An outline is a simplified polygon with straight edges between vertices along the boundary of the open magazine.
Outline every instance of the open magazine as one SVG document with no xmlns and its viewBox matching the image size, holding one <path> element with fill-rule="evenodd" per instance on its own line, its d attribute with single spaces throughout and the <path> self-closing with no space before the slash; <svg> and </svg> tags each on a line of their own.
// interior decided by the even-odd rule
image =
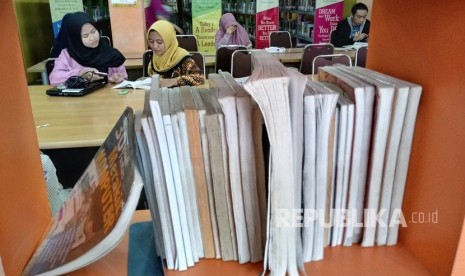
<svg viewBox="0 0 465 276">
<path fill-rule="evenodd" d="M 127 108 L 74 187 L 68 199 L 52 222 L 49 231 L 24 270 L 22 275 L 57 275 L 72 271 L 87 265 L 97 260 L 116 247 L 123 236 L 129 225 L 137 204 L 143 184 L 135 165 L 134 115 L 131 108 Z"/>
<path fill-rule="evenodd" d="M 117 89 L 127 88 L 134 89 L 143 89 L 150 90 L 151 88 L 151 80 L 153 80 L 149 77 L 145 77 L 147 78 L 141 78 L 135 81 L 131 81 L 125 80 L 122 82 L 112 87 L 112 88 Z"/>
</svg>

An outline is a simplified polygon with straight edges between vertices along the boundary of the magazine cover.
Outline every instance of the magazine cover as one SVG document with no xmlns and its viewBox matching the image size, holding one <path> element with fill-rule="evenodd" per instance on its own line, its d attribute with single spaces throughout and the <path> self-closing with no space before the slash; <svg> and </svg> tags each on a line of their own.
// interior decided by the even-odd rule
<svg viewBox="0 0 465 276">
<path fill-rule="evenodd" d="M 27 275 L 35 275 L 44 273 L 57 274 L 71 271 L 95 261 L 116 246 L 129 224 L 140 194 L 142 183 L 139 175 L 134 165 L 134 118 L 132 109 L 127 108 L 74 187 L 69 197 L 52 223 L 51 229 L 22 274 Z M 111 236 L 113 232 L 121 232 L 121 237 Z"/>
</svg>

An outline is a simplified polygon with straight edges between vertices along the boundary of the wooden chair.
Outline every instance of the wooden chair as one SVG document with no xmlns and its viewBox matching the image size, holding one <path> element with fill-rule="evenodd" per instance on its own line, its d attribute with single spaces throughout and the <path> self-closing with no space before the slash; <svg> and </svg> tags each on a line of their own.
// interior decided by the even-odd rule
<svg viewBox="0 0 465 276">
<path fill-rule="evenodd" d="M 287 31 L 274 31 L 276 32 L 271 32 L 269 35 L 269 42 L 270 47 L 277 47 L 292 48 L 292 44 L 291 37 L 290 33 Z"/>
<path fill-rule="evenodd" d="M 206 71 L 205 68 L 205 59 L 203 55 L 199 52 L 190 52 L 191 56 L 192 54 L 192 59 L 194 60 L 196 64 L 201 70 L 203 75 L 205 76 Z"/>
<path fill-rule="evenodd" d="M 344 54 L 330 54 L 328 55 L 319 55 L 315 57 L 312 63 L 312 79 L 317 72 L 318 68 L 324 66 L 328 66 L 336 64 L 341 64 L 349 66 L 352 66 L 352 61 L 350 57 L 348 55 Z"/>
<path fill-rule="evenodd" d="M 355 61 L 355 66 L 363 67 L 367 66 L 366 65 L 367 52 L 368 46 L 363 46 L 359 48 L 358 48 L 356 52 Z"/>
<path fill-rule="evenodd" d="M 299 70 L 302 74 L 312 74 L 313 70 L 312 64 L 316 56 L 321 55 L 330 55 L 334 53 L 334 47 L 332 44 L 328 43 L 324 43 L 320 44 L 310 44 L 306 45 L 303 51 L 302 56 L 301 62 Z"/>
<path fill-rule="evenodd" d="M 176 36 L 179 46 L 180 47 L 190 52 L 197 52 L 198 50 L 198 46 L 196 37 L 193 35 L 176 35 Z"/>
<path fill-rule="evenodd" d="M 101 39 L 110 46 L 112 46 L 110 38 L 107 36 L 103 36 L 102 34 Z"/>
<path fill-rule="evenodd" d="M 235 78 L 241 78 L 250 76 L 252 71 L 252 67 L 251 54 L 252 50 L 237 50 L 232 53 L 231 60 L 231 75 Z"/>
<path fill-rule="evenodd" d="M 143 72 L 142 76 L 144 77 L 148 77 L 148 66 L 151 60 L 153 55 L 153 51 L 151 50 L 146 50 L 143 55 L 142 60 L 143 58 Z"/>
<path fill-rule="evenodd" d="M 217 49 L 216 55 L 215 72 L 219 73 L 219 69 L 220 70 L 227 72 L 231 72 L 231 61 L 233 52 L 237 50 L 244 50 L 248 49 L 244 46 L 240 45 L 224 45 Z"/>
</svg>

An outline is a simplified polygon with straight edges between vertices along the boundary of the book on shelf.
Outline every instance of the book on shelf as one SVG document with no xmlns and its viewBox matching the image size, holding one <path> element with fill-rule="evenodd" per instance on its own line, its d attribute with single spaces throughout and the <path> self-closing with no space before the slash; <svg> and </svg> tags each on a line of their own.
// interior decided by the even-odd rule
<svg viewBox="0 0 465 276">
<path fill-rule="evenodd" d="M 139 89 L 150 90 L 151 88 L 152 78 L 148 77 L 144 77 L 135 81 L 131 81 L 125 80 L 118 84 L 112 87 L 114 89 L 126 89 L 124 88 L 131 89 Z"/>
<path fill-rule="evenodd" d="M 361 246 L 390 245 L 397 243 L 398 225 L 385 227 L 379 222 L 373 223 L 370 210 L 377 212 L 385 207 L 387 219 L 395 219 L 401 206 L 421 87 L 366 69 L 341 66 L 321 67 L 318 74 L 319 82 L 310 81 L 299 72 L 286 68 L 265 51 L 252 52 L 253 73 L 242 87 L 228 72 L 209 75 L 211 89 L 203 89 L 194 87 L 164 88 L 152 87 L 149 101 L 150 109 L 144 111 L 139 128 L 147 143 L 138 147 L 149 151 L 145 158 L 151 162 L 153 176 L 146 175 L 148 164 L 143 165 L 144 178 L 153 178 L 152 199 L 155 213 L 160 215 L 158 237 L 162 244 L 158 247 L 169 269 L 185 270 L 204 257 L 243 262 L 264 260 L 265 269 L 278 274 L 305 272 L 304 262 L 322 260 L 325 246 L 351 245 L 360 242 Z M 270 144 L 268 180 L 265 184 L 263 150 L 260 140 L 263 120 L 266 126 Z M 139 159 L 144 164 L 144 155 L 140 153 Z M 290 213 L 298 210 L 302 211 L 301 215 Z"/>
<path fill-rule="evenodd" d="M 394 87 L 378 80 L 367 77 L 363 74 L 358 73 L 345 66 L 336 66 L 339 71 L 346 73 L 346 76 L 364 82 L 368 85 L 372 85 L 375 89 L 375 96 L 373 122 L 371 142 L 370 157 L 368 172 L 367 185 L 366 189 L 367 193 L 365 206 L 364 231 L 361 246 L 375 246 L 375 237 L 377 226 L 377 222 L 371 220 L 377 216 L 367 212 L 373 212 L 377 214 L 380 210 L 379 206 L 381 197 L 383 173 L 385 168 L 385 162 L 390 128 L 397 124 L 391 122 L 391 111 L 394 109 L 392 105 L 394 97 Z"/>
<path fill-rule="evenodd" d="M 349 213 L 348 218 L 348 226 L 345 231 L 344 245 L 349 246 L 353 243 L 358 243 L 362 238 L 362 228 L 355 222 L 360 222 L 363 215 L 365 192 L 369 154 L 374 98 L 374 88 L 351 78 L 340 72 L 332 66 L 319 67 L 318 74 L 318 80 L 332 83 L 338 85 L 350 98 L 355 104 L 355 122 L 351 170 L 350 179 L 349 195 L 347 208 Z"/>
<path fill-rule="evenodd" d="M 267 52 L 257 51 L 252 53 L 253 73 L 243 86 L 257 103 L 262 112 L 270 141 L 270 162 L 268 192 L 269 190 L 267 242 L 264 259 L 264 267 L 279 275 L 287 273 L 297 275 L 299 269 L 303 270 L 303 263 L 301 255 L 300 234 L 300 229 L 289 225 L 281 225 L 280 214 L 301 208 L 300 204 L 301 190 L 301 181 L 295 178 L 295 168 L 298 158 L 294 155 L 295 141 L 298 141 L 293 133 L 293 123 L 291 117 L 290 93 L 297 93 L 302 97 L 304 91 L 298 91 L 299 84 L 291 87 L 290 79 L 297 81 L 300 79 L 294 75 Z"/>
<path fill-rule="evenodd" d="M 334 191 L 334 204 L 332 205 L 335 211 L 332 218 L 333 225 L 331 231 L 331 246 L 335 246 L 342 245 L 344 230 L 343 224 L 344 214 L 341 210 L 346 208 L 347 204 L 350 170 L 350 161 L 352 154 L 353 128 L 354 128 L 354 103 L 350 99 L 350 98 L 342 93 L 340 93 L 336 110 L 337 122 L 335 149 L 335 166 Z"/>
<path fill-rule="evenodd" d="M 263 260 L 263 248 L 261 240 L 262 232 L 263 227 L 261 223 L 260 214 L 258 189 L 257 184 L 257 175 L 254 146 L 253 142 L 252 119 L 252 100 L 250 96 L 241 85 L 239 85 L 229 72 L 222 72 L 220 75 L 226 91 L 232 92 L 231 96 L 235 99 L 236 112 L 229 113 L 237 118 L 237 129 L 239 156 L 240 172 L 243 201 L 245 216 L 247 236 L 249 242 L 250 258 L 250 262 L 257 262 Z M 223 99 L 223 92 L 219 91 L 220 101 L 220 105 Z M 226 131 L 230 130 L 228 127 Z M 230 144 L 228 139 L 228 146 Z"/>
<path fill-rule="evenodd" d="M 203 258 L 204 254 L 200 226 L 199 217 L 193 171 L 193 168 L 191 160 L 187 129 L 186 117 L 182 105 L 181 92 L 179 87 L 176 87 L 168 92 L 169 98 L 169 109 L 175 142 L 177 158 L 178 162 L 184 199 L 186 207 L 187 220 L 189 228 L 189 234 L 191 243 L 193 258 L 194 262 L 198 262 L 199 258 Z"/>
<path fill-rule="evenodd" d="M 210 86 L 217 91 L 217 102 L 220 104 L 225 124 L 224 134 L 228 143 L 226 155 L 228 167 L 228 174 L 226 175 L 230 188 L 234 221 L 235 235 L 237 239 L 237 251 L 240 264 L 250 261 L 250 253 L 245 210 L 242 189 L 241 170 L 239 144 L 238 123 L 236 104 L 236 99 L 234 95 L 234 91 L 228 86 L 219 74 L 209 74 Z"/>
<path fill-rule="evenodd" d="M 197 198 L 199 217 L 201 229 L 201 237 L 203 241 L 204 251 L 205 258 L 215 258 L 215 251 L 211 217 L 210 210 L 207 184 L 204 161 L 202 154 L 202 145 L 199 110 L 195 104 L 193 92 L 190 90 L 198 90 L 194 87 L 183 86 L 180 89 L 183 108 L 185 116 L 187 131 L 190 155 L 191 162 L 193 167 L 193 175 L 194 179 L 192 180 L 195 184 L 195 190 Z"/>
<path fill-rule="evenodd" d="M 377 241 L 378 245 L 396 245 L 398 237 L 399 224 L 395 223 L 390 225 L 391 221 L 399 221 L 401 213 L 402 203 L 405 189 L 411 149 L 415 127 L 417 113 L 422 92 L 422 86 L 389 76 L 372 70 L 359 67 L 353 67 L 354 71 L 390 85 L 394 87 L 396 91 L 393 107 L 394 106 L 390 137 L 388 148 L 388 152 L 383 181 L 383 189 L 380 205 L 386 212 L 380 218 L 388 225 L 377 228 Z"/>
<path fill-rule="evenodd" d="M 228 155 L 225 132 L 225 119 L 218 100 L 210 90 L 203 89 L 199 91 L 205 107 L 206 114 L 205 119 L 205 126 L 208 143 L 208 156 L 210 160 L 210 170 L 213 187 L 214 200 L 219 237 L 221 254 L 221 258 L 226 261 L 238 259 L 237 244 L 233 214 L 233 208 L 231 200 L 231 190 L 229 176 L 230 171 L 228 165 Z"/>
<path fill-rule="evenodd" d="M 304 92 L 304 146 L 305 150 L 304 154 L 303 171 L 303 205 L 305 210 L 313 210 L 318 211 L 318 216 L 324 216 L 324 221 L 328 221 L 329 206 L 330 200 L 327 195 L 331 193 L 330 163 L 332 163 L 331 146 L 332 137 L 335 133 L 330 130 L 333 124 L 336 105 L 339 94 L 316 83 L 309 81 Z M 304 262 L 323 259 L 323 251 L 328 229 L 325 229 L 320 221 L 316 220 L 302 230 L 303 248 L 303 258 Z"/>
<path fill-rule="evenodd" d="M 206 112 L 205 105 L 203 101 L 199 91 L 205 90 L 203 89 L 192 88 L 191 92 L 196 109 L 197 108 L 199 117 L 198 118 L 199 122 L 201 145 L 201 150 L 203 162 L 203 168 L 205 175 L 206 186 L 207 190 L 208 202 L 208 206 L 210 215 L 212 231 L 214 248 L 215 256 L 216 259 L 221 259 L 221 255 L 219 237 L 218 223 L 217 223 L 214 199 L 213 184 L 212 176 L 211 171 L 211 166 L 209 154 L 208 142 L 208 138 L 206 130 Z"/>
<path fill-rule="evenodd" d="M 118 245 L 129 225 L 136 207 L 143 184 L 135 163 L 134 116 L 131 108 L 127 108 L 122 115 L 72 190 L 69 197 L 60 210 L 56 218 L 51 219 L 48 229 L 29 262 L 24 270 L 22 275 L 56 275 L 70 272 L 94 262 L 109 252 Z"/>
<path fill-rule="evenodd" d="M 176 162 L 170 160 L 176 157 L 172 144 L 174 140 L 171 128 L 169 138 L 167 133 L 168 129 L 165 132 L 165 123 L 170 126 L 171 122 L 168 112 L 169 107 L 161 103 L 162 99 L 162 93 L 158 85 L 157 77 L 154 77 L 154 83 L 151 90 L 148 102 L 150 107 L 147 111 L 148 117 L 153 120 L 153 128 L 149 120 L 147 127 L 143 130 L 147 129 L 147 134 L 151 133 L 152 138 L 148 143 L 152 143 L 153 149 L 153 155 L 151 155 L 152 166 L 159 169 L 158 181 L 154 184 L 159 184 L 159 190 L 156 196 L 164 200 L 167 211 L 166 211 L 164 239 L 167 267 L 170 269 L 186 270 L 189 265 L 193 265 L 192 253 L 190 249 L 190 242 L 189 235 L 186 228 L 187 224 L 181 185 L 179 180 L 179 173 Z M 171 146 L 167 145 L 171 142 Z"/>
</svg>

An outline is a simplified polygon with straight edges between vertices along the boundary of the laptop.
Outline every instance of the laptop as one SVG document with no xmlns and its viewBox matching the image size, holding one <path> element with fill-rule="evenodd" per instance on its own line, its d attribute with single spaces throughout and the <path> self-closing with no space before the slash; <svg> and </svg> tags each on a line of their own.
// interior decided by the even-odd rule
<svg viewBox="0 0 465 276">
<path fill-rule="evenodd" d="M 72 96 L 76 97 L 80 96 L 84 96 L 100 88 L 105 86 L 108 82 L 106 78 L 105 79 L 92 82 L 87 82 L 83 85 L 80 87 L 63 87 L 65 88 L 58 87 L 54 87 L 47 90 L 46 89 L 46 94 L 52 96 Z"/>
</svg>

